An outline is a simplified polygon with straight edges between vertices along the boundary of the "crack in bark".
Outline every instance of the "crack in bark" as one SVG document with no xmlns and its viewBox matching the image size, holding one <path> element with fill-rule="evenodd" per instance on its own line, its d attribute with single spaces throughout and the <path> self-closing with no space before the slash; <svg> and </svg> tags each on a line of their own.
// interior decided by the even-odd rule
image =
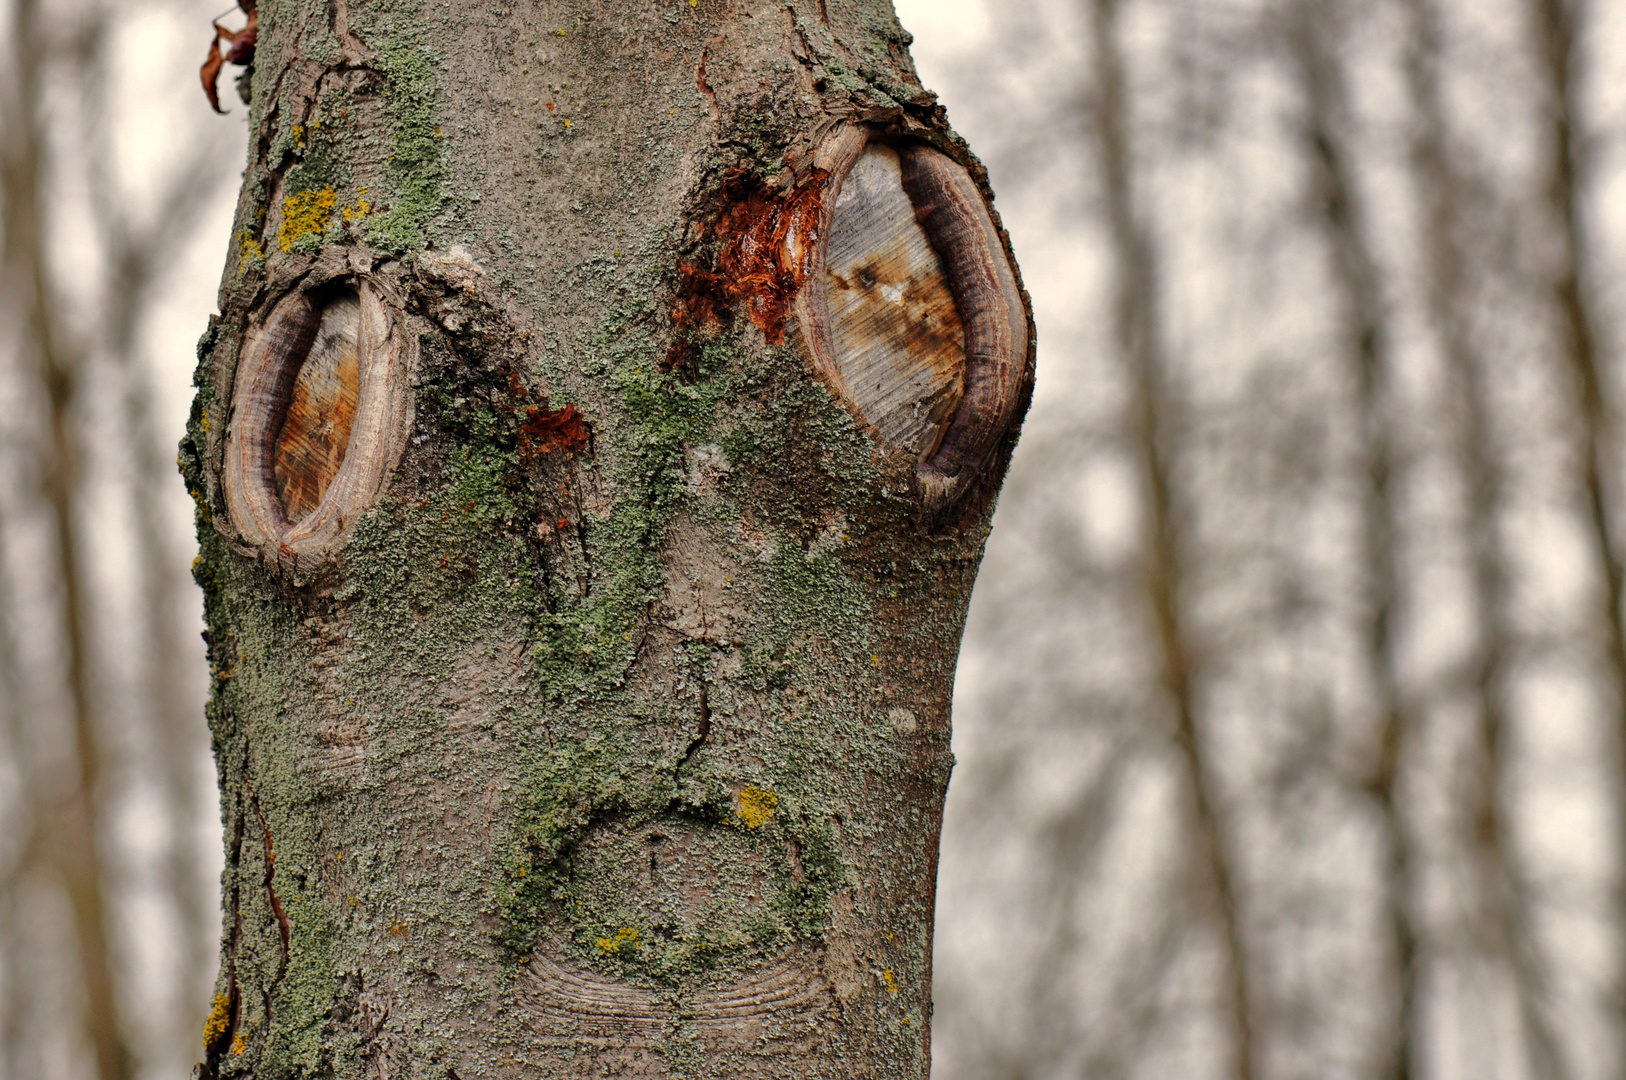
<svg viewBox="0 0 1626 1080">
<path fill-rule="evenodd" d="M 707 101 L 715 121 L 721 124 L 721 113 L 715 92 L 709 84 L 707 79 L 706 66 L 709 50 L 709 46 L 702 49 L 702 53 L 696 73 L 696 81 L 698 90 Z"/>
<path fill-rule="evenodd" d="M 237 979 L 236 964 L 242 940 L 241 887 L 239 874 L 244 836 L 244 807 L 239 803 L 232 831 L 231 852 L 228 862 L 230 886 L 227 895 L 227 912 L 230 929 L 222 965 L 226 976 L 226 1023 L 223 1031 L 215 1038 L 204 1043 L 204 1061 L 198 1069 L 200 1080 L 215 1080 L 221 1058 L 227 1054 L 237 1034 L 241 1001 L 241 993 Z"/>
<path fill-rule="evenodd" d="M 699 709 L 699 722 L 697 726 L 697 735 L 688 745 L 674 772 L 674 786 L 681 786 L 681 776 L 682 772 L 702 746 L 708 741 L 711 729 L 711 715 L 709 707 L 707 683 L 702 679 L 698 686 Z"/>
<path fill-rule="evenodd" d="M 290 956 L 291 929 L 289 920 L 274 887 L 275 857 L 273 837 L 258 799 L 251 792 L 250 800 L 263 834 L 266 856 L 266 866 L 263 883 L 272 912 L 278 924 L 280 939 L 280 957 L 277 972 L 272 985 L 280 984 L 286 974 Z M 267 989 L 267 1016 L 270 1017 L 269 998 L 269 989 Z"/>
<path fill-rule="evenodd" d="M 347 61 L 353 67 L 370 67 L 377 54 L 362 42 L 350 28 L 348 5 L 346 0 L 329 0 L 328 9 L 328 16 L 331 32 L 339 41 Z"/>
</svg>

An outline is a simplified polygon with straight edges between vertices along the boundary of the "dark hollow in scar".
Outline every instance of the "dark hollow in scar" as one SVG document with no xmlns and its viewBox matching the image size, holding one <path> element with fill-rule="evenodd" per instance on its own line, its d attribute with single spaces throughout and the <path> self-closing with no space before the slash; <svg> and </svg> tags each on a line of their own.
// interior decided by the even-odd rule
<svg viewBox="0 0 1626 1080">
<path fill-rule="evenodd" d="M 315 322 L 309 349 L 301 361 L 288 363 L 282 374 L 286 390 L 278 394 L 281 416 L 277 422 L 271 457 L 272 486 L 290 523 L 298 523 L 317 508 L 345 459 L 355 418 L 360 386 L 360 299 L 353 290 L 339 289 L 320 299 L 308 318 Z"/>
</svg>

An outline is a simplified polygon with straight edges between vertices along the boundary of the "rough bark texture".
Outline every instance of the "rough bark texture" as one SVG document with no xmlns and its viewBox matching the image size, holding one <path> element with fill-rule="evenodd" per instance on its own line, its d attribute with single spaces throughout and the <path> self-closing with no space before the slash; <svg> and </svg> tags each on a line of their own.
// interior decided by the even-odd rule
<svg viewBox="0 0 1626 1080">
<path fill-rule="evenodd" d="M 210 708 L 227 841 L 221 969 L 201 1077 L 923 1077 L 928 1074 L 933 896 L 955 656 L 992 503 L 1031 384 L 1032 327 L 982 171 L 916 78 L 887 0 L 312 4 L 260 4 L 250 156 L 216 322 L 204 337 L 183 468 L 197 500 L 214 690 Z M 803 314 L 841 182 L 864 144 L 888 147 L 941 271 L 918 296 L 955 298 L 964 367 L 922 378 L 918 417 L 900 443 L 818 364 L 834 347 Z M 942 308 L 859 268 L 851 277 L 923 317 Z M 909 412 L 889 382 L 884 407 Z"/>
</svg>

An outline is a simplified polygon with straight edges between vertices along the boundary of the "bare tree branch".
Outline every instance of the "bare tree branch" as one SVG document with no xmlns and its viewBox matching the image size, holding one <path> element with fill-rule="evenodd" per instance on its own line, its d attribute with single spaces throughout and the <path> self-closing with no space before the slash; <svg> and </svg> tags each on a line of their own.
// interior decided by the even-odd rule
<svg viewBox="0 0 1626 1080">
<path fill-rule="evenodd" d="M 1547 210 L 1560 255 L 1549 286 L 1558 322 L 1560 351 L 1574 384 L 1581 449 L 1581 480 L 1592 541 L 1604 584 L 1601 598 L 1606 659 L 1615 709 L 1615 739 L 1621 755 L 1616 794 L 1621 821 L 1626 816 L 1626 737 L 1626 573 L 1619 534 L 1618 481 L 1612 481 L 1617 457 L 1617 414 L 1587 278 L 1590 257 L 1585 202 L 1592 176 L 1587 150 L 1589 139 L 1581 109 L 1583 75 L 1579 31 L 1592 12 L 1588 0 L 1528 0 L 1528 14 L 1535 36 L 1547 115 Z M 1626 991 L 1618 974 L 1613 996 L 1617 1020 L 1626 1006 Z M 1625 902 L 1616 924 L 1626 921 Z"/>
<path fill-rule="evenodd" d="M 98 808 L 101 755 L 86 619 L 88 605 L 81 565 L 81 545 L 76 521 L 79 453 L 72 417 L 79 358 L 56 326 L 42 222 L 42 104 L 44 39 L 37 0 L 15 0 L 10 7 L 11 78 L 0 101 L 0 118 L 7 136 L 0 148 L 0 180 L 5 192 L 4 249 L 0 253 L 0 279 L 19 310 L 24 348 L 37 356 L 39 380 L 48 406 L 48 441 L 42 449 L 41 494 L 50 509 L 59 561 L 61 618 L 65 634 L 73 741 L 78 767 L 75 787 L 51 810 L 51 858 L 72 902 L 83 986 L 87 1004 L 85 1026 L 94 1051 L 99 1080 L 123 1080 L 131 1075 L 131 1055 L 125 1043 L 116 997 L 101 878 Z"/>
<path fill-rule="evenodd" d="M 1353 165 L 1357 152 L 1351 144 L 1350 110 L 1338 60 L 1337 15 L 1324 0 L 1304 0 L 1288 9 L 1287 40 L 1306 105 L 1301 132 L 1310 173 L 1317 222 L 1330 253 L 1334 287 L 1343 313 L 1345 349 L 1357 395 L 1366 488 L 1362 553 L 1367 615 L 1364 634 L 1378 731 L 1376 768 L 1365 786 L 1378 809 L 1386 850 L 1386 904 L 1394 951 L 1393 1038 L 1386 1075 L 1401 1080 L 1417 1076 L 1415 1023 L 1419 935 L 1412 916 L 1415 862 L 1400 782 L 1414 720 L 1399 683 L 1395 625 L 1403 586 L 1397 551 L 1400 512 L 1392 488 L 1394 469 L 1391 332 L 1380 288 L 1381 271 L 1369 240 L 1365 209 Z"/>
<path fill-rule="evenodd" d="M 1095 131 L 1117 285 L 1113 305 L 1114 344 L 1130 374 L 1134 452 L 1138 455 L 1147 517 L 1145 585 L 1155 627 L 1162 683 L 1174 715 L 1175 742 L 1187 777 L 1197 859 L 1209 881 L 1222 944 L 1225 1015 L 1232 1044 L 1228 1071 L 1237 1080 L 1252 1080 L 1256 1075 L 1254 1034 L 1245 933 L 1237 897 L 1236 878 L 1210 751 L 1197 711 L 1195 659 L 1182 606 L 1185 563 L 1172 478 L 1173 428 L 1169 414 L 1171 395 L 1157 309 L 1158 278 L 1151 241 L 1139 221 L 1133 189 L 1128 88 L 1118 34 L 1119 0 L 1092 0 L 1089 9 L 1097 83 Z"/>
</svg>

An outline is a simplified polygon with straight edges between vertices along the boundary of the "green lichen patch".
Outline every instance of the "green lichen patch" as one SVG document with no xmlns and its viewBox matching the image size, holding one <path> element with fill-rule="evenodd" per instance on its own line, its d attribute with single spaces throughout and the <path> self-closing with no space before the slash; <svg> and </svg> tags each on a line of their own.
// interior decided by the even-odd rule
<svg viewBox="0 0 1626 1080">
<path fill-rule="evenodd" d="M 618 313 L 608 318 L 595 343 L 595 362 L 618 397 L 623 415 L 607 437 L 613 441 L 615 504 L 606 520 L 587 522 L 585 544 L 592 575 L 591 592 L 538 617 L 536 667 L 543 686 L 557 701 L 583 700 L 621 688 L 635 654 L 635 637 L 664 580 L 657 553 L 673 512 L 685 503 L 684 449 L 709 438 L 721 405 L 737 393 L 740 380 L 710 365 L 695 381 L 683 381 L 660 371 L 650 358 L 658 354 L 651 336 L 642 328 L 619 331 L 628 321 Z"/>
<path fill-rule="evenodd" d="M 778 797 L 773 791 L 752 785 L 747 785 L 738 793 L 736 814 L 741 823 L 749 829 L 759 828 L 772 818 L 777 809 Z"/>
<path fill-rule="evenodd" d="M 816 553 L 789 542 L 779 544 L 768 568 L 765 602 L 758 607 L 755 639 L 779 649 L 799 637 L 809 637 L 834 649 L 836 655 L 848 659 L 859 657 L 871 634 L 872 612 L 867 591 L 855 581 L 835 553 Z"/>
<path fill-rule="evenodd" d="M 804 546 L 824 523 L 820 515 L 828 507 L 854 508 L 869 499 L 879 484 L 872 440 L 858 429 L 851 416 L 807 370 L 797 351 L 786 347 L 765 350 L 745 388 L 750 391 L 748 406 L 735 410 L 735 422 L 719 434 L 718 442 L 735 467 L 731 493 L 741 509 L 765 527 L 782 531 Z"/>
<path fill-rule="evenodd" d="M 357 644 L 390 646 L 378 654 L 380 665 L 410 659 L 418 676 L 447 675 L 459 650 L 491 626 L 524 625 L 542 601 L 537 557 L 528 535 L 536 512 L 527 504 L 522 468 L 516 454 L 491 443 L 477 443 L 457 449 L 441 484 L 420 500 L 384 502 L 359 521 L 347 553 L 347 581 L 336 598 L 353 606 Z"/>
<path fill-rule="evenodd" d="M 269 158 L 283 163 L 285 188 L 292 191 L 315 190 L 322 188 L 342 188 L 350 182 L 352 173 L 350 161 L 357 135 L 356 125 L 349 115 L 353 102 L 348 94 L 333 92 L 317 103 L 315 115 L 306 124 L 291 123 L 280 130 L 273 143 Z"/>
<path fill-rule="evenodd" d="M 334 972 L 334 931 L 322 901 L 290 883 L 279 867 L 278 878 L 283 884 L 281 897 L 292 931 L 286 970 L 274 993 L 272 1006 L 276 1022 L 270 1028 L 258 1061 L 257 1074 L 268 1077 L 320 1076 L 331 1058 L 323 1033 L 342 987 Z"/>
<path fill-rule="evenodd" d="M 497 898 L 504 925 L 499 940 L 511 965 L 521 962 L 533 952 L 544 931 L 548 915 L 564 897 L 562 892 L 567 881 L 565 859 L 570 849 L 595 821 L 610 814 L 623 812 L 648 798 L 632 780 L 632 761 L 623 744 L 599 738 L 552 748 L 534 767 L 521 798 L 506 861 L 505 882 Z M 608 929 L 612 936 L 619 927 Z"/>
<path fill-rule="evenodd" d="M 571 951 L 607 976 L 663 986 L 690 986 L 722 965 L 737 966 L 780 953 L 793 941 L 818 936 L 825 930 L 829 896 L 843 875 L 826 833 L 807 828 L 799 816 L 750 824 L 729 815 L 726 798 L 706 807 L 665 807 L 600 814 L 585 822 L 578 818 L 570 840 L 540 872 L 534 859 L 523 866 L 521 881 L 535 874 L 532 920 L 543 932 L 511 943 L 522 957 L 546 934 L 553 948 Z"/>
<path fill-rule="evenodd" d="M 390 27 L 380 61 L 384 77 L 384 114 L 390 131 L 391 151 L 385 178 L 388 208 L 371 219 L 366 230 L 367 239 L 378 249 L 399 254 L 424 247 L 428 222 L 441 209 L 446 171 L 441 152 L 436 79 L 433 59 L 405 18 L 400 25 Z"/>
</svg>

